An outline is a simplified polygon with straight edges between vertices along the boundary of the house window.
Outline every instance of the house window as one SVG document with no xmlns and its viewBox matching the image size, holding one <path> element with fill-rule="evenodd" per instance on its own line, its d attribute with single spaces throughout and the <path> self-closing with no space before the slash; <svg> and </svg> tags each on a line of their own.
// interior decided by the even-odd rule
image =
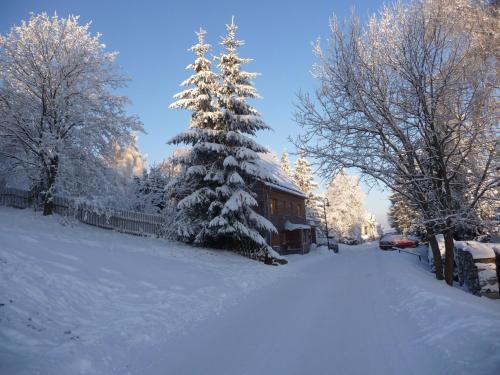
<svg viewBox="0 0 500 375">
<path fill-rule="evenodd" d="M 276 215 L 278 211 L 278 207 L 277 205 L 278 203 L 276 199 L 272 199 L 271 202 L 271 213 L 272 215 Z"/>
<path fill-rule="evenodd" d="M 290 201 L 289 204 L 289 214 L 293 214 L 293 202 Z"/>
<path fill-rule="evenodd" d="M 301 206 L 299 203 L 296 208 L 297 208 L 297 216 L 301 217 L 302 215 L 302 211 Z"/>
</svg>

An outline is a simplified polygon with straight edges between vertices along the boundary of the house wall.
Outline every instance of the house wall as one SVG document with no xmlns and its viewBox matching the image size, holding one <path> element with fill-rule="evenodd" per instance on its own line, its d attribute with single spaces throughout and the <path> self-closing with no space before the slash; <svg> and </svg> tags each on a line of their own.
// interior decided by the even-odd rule
<svg viewBox="0 0 500 375">
<path fill-rule="evenodd" d="M 275 189 L 259 182 L 255 190 L 258 195 L 257 199 L 259 204 L 257 211 L 273 223 L 279 234 L 269 235 L 267 239 L 269 244 L 274 247 L 280 247 L 283 253 L 292 249 L 306 252 L 309 251 L 311 240 L 311 234 L 309 230 L 304 230 L 286 231 L 284 227 L 287 220 L 296 224 L 307 224 L 305 209 L 305 199 L 290 193 Z"/>
<path fill-rule="evenodd" d="M 362 227 L 361 228 L 361 234 L 363 239 L 373 239 L 377 238 L 378 234 L 376 224 L 370 221 L 363 223 Z"/>
</svg>

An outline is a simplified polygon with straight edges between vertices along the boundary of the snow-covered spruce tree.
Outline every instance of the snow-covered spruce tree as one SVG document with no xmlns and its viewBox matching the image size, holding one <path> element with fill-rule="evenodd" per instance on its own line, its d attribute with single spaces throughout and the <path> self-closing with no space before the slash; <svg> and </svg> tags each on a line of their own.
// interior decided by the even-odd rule
<svg viewBox="0 0 500 375">
<path fill-rule="evenodd" d="M 288 153 L 287 154 L 286 150 L 283 150 L 280 160 L 280 165 L 282 169 L 286 174 L 289 178 L 293 179 L 293 173 L 291 169 L 290 168 Z"/>
<path fill-rule="evenodd" d="M 313 192 L 319 186 L 314 180 L 311 165 L 305 157 L 303 151 L 300 151 L 299 157 L 296 161 L 294 170 L 289 169 L 288 172 L 291 179 L 308 197 L 306 201 L 306 216 L 317 220 L 324 221 L 323 217 L 323 198 Z M 323 227 L 325 224 L 323 221 Z"/>
<path fill-rule="evenodd" d="M 295 167 L 293 173 L 293 179 L 295 183 L 300 189 L 304 193 L 312 199 L 314 195 L 313 192 L 318 186 L 314 179 L 312 171 L 311 165 L 305 158 L 304 151 L 300 151 L 299 157 L 295 163 Z"/>
<path fill-rule="evenodd" d="M 179 134 L 168 142 L 172 145 L 183 144 L 191 146 L 173 157 L 171 161 L 181 171 L 166 188 L 168 197 L 177 202 L 177 234 L 180 240 L 200 244 L 207 244 L 208 239 L 206 233 L 210 221 L 209 208 L 211 203 L 216 197 L 216 189 L 219 184 L 217 180 L 213 178 L 214 163 L 223 159 L 224 146 L 220 142 L 224 135 L 220 125 L 222 114 L 217 107 L 215 97 L 219 84 L 217 75 L 211 70 L 211 62 L 206 56 L 211 46 L 205 42 L 206 31 L 202 29 L 197 33 L 198 42 L 189 49 L 197 55 L 194 63 L 188 65 L 186 69 L 193 70 L 193 74 L 180 85 L 190 87 L 174 96 L 176 100 L 170 107 L 188 110 L 192 112 L 189 129 Z"/>
<path fill-rule="evenodd" d="M 166 208 L 170 206 L 169 202 L 166 198 L 165 187 L 170 181 L 169 174 L 164 171 L 161 164 L 152 166 L 148 169 L 150 170 L 144 169 L 142 175 L 134 177 L 134 190 L 135 200 L 133 208 L 141 212 L 156 214 L 161 214 Z"/>
<path fill-rule="evenodd" d="M 266 257 L 278 257 L 264 239 L 263 234 L 277 231 L 271 222 L 254 211 L 257 205 L 256 195 L 252 189 L 259 178 L 271 178 L 258 169 L 258 152 L 268 152 L 265 148 L 256 143 L 253 138 L 257 131 L 269 129 L 256 109 L 247 103 L 247 99 L 258 98 L 259 96 L 251 81 L 257 74 L 241 70 L 241 66 L 252 60 L 238 56 L 238 49 L 244 42 L 236 38 L 237 27 L 233 21 L 227 27 L 227 36 L 223 37 L 221 44 L 225 50 L 216 58 L 220 72 L 220 85 L 217 92 L 217 103 L 223 114 L 218 128 L 222 135 L 219 146 L 223 158 L 218 159 L 207 174 L 206 179 L 217 183 L 216 194 L 208 209 L 211 219 L 206 233 L 217 246 L 237 246 L 251 249 Z"/>
<path fill-rule="evenodd" d="M 405 199 L 406 198 L 394 190 L 389 196 L 390 206 L 387 214 L 390 226 L 400 233 L 406 235 L 410 234 L 417 235 L 424 237 L 425 235 L 425 228 L 421 223 L 423 221 L 418 211 L 414 208 L 410 206 L 410 202 Z"/>
<path fill-rule="evenodd" d="M 88 196 L 89 189 L 110 190 L 109 185 L 103 186 L 112 172 L 113 144 L 123 147 L 133 142 L 133 131 L 142 131 L 142 126 L 136 117 L 127 115 L 124 109 L 129 99 L 112 93 L 114 89 L 124 86 L 127 79 L 119 73 L 115 63 L 116 53 L 106 52 L 99 35 L 92 36 L 89 31 L 90 24 L 78 25 L 78 17 L 61 18 L 44 13 L 31 16 L 30 20 L 12 28 L 6 36 L 0 36 L 0 135 L 9 147 L 0 149 L 0 164 L 9 159 L 17 171 L 22 170 L 31 181 L 35 191 L 42 200 L 44 215 L 52 214 L 54 208 L 53 195 L 56 189 Z"/>
</svg>

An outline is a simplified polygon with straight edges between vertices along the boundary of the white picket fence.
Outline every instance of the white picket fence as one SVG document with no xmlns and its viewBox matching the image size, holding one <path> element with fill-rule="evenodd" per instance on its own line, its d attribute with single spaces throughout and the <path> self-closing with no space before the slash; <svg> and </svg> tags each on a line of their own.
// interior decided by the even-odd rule
<svg viewBox="0 0 500 375">
<path fill-rule="evenodd" d="M 54 203 L 54 212 L 63 216 L 73 217 L 84 223 L 102 228 L 111 229 L 126 233 L 138 235 L 154 235 L 161 238 L 165 234 L 169 221 L 166 216 L 150 214 L 132 211 L 120 210 L 109 208 L 100 208 L 87 204 L 78 203 L 72 199 L 63 197 L 55 196 Z M 33 207 L 35 200 L 32 193 L 24 190 L 9 188 L 2 188 L 0 191 L 0 205 L 22 208 Z"/>
<path fill-rule="evenodd" d="M 168 237 L 169 228 L 172 224 L 172 219 L 165 215 L 144 214 L 140 212 L 120 210 L 109 208 L 100 208 L 84 203 L 77 202 L 73 199 L 56 196 L 54 198 L 54 212 L 63 216 L 72 217 L 84 223 L 102 228 L 116 230 L 125 233 L 144 236 L 153 235 L 157 237 Z M 35 198 L 30 191 L 10 188 L 0 188 L 0 205 L 8 206 L 25 209 L 31 207 L 36 207 Z M 267 256 L 253 245 L 243 243 L 235 246 L 232 250 L 240 255 L 272 265 L 287 264 L 286 260 Z"/>
<path fill-rule="evenodd" d="M 0 191 L 0 205 L 10 206 L 17 208 L 26 208 L 31 206 L 33 199 L 32 194 L 28 191 L 18 189 L 8 188 L 2 188 Z"/>
</svg>

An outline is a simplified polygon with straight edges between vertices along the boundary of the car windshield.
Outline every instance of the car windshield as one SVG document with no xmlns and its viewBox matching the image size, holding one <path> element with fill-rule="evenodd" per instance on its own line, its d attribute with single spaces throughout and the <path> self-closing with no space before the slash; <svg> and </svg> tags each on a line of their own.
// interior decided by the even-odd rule
<svg viewBox="0 0 500 375">
<path fill-rule="evenodd" d="M 406 239 L 401 235 L 394 234 L 390 234 L 382 237 L 382 240 L 387 241 L 398 241 Z"/>
</svg>

